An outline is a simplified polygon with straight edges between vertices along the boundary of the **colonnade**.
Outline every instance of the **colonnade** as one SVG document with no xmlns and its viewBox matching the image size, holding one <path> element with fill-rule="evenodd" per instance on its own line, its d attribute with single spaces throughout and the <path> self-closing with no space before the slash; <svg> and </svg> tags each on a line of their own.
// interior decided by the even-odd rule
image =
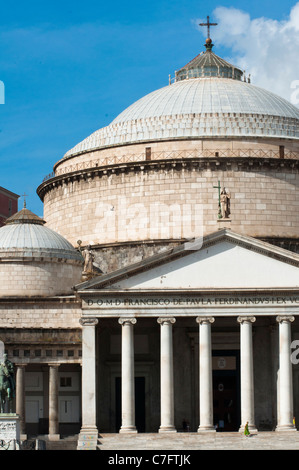
<svg viewBox="0 0 299 470">
<path fill-rule="evenodd" d="M 199 326 L 199 408 L 200 412 L 198 432 L 214 432 L 213 413 L 212 358 L 211 325 L 215 322 L 215 317 L 205 316 L 200 316 L 195 319 Z M 174 421 L 173 347 L 173 326 L 176 320 L 172 317 L 164 317 L 156 319 L 160 326 L 160 374 L 161 378 L 160 387 L 161 418 L 159 432 L 176 432 Z M 295 430 L 293 423 L 293 400 L 292 367 L 290 357 L 291 335 L 291 324 L 295 318 L 291 316 L 280 316 L 276 317 L 279 326 L 279 365 L 280 377 L 278 387 L 278 411 L 277 430 Z M 83 340 L 82 389 L 82 415 L 83 420 L 81 433 L 96 430 L 96 347 L 95 349 L 97 319 L 82 319 Z M 255 430 L 254 403 L 254 380 L 252 334 L 252 326 L 256 319 L 252 316 L 238 316 L 237 320 L 240 326 L 240 352 L 241 422 L 240 431 L 248 423 L 249 429 Z M 122 354 L 121 358 L 122 386 L 122 422 L 120 432 L 136 433 L 134 402 L 134 326 L 137 322 L 136 318 L 122 318 L 118 319 L 122 332 Z"/>
</svg>

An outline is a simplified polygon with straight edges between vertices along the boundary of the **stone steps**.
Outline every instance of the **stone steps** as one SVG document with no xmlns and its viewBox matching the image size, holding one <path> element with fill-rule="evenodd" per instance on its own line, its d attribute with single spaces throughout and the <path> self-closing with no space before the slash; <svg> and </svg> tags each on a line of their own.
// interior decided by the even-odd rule
<svg viewBox="0 0 299 470">
<path fill-rule="evenodd" d="M 185 450 L 278 450 L 299 450 L 299 432 L 260 432 L 253 434 L 249 437 L 245 437 L 242 433 L 237 432 L 225 433 L 208 433 L 185 433 L 163 434 L 154 433 L 138 434 L 99 434 L 97 450 L 113 450 L 117 451 L 128 450 L 174 450 L 178 451 Z"/>
<path fill-rule="evenodd" d="M 299 450 L 299 432 L 260 432 L 253 434 L 247 438 L 241 433 L 237 432 L 218 433 L 185 433 L 181 432 L 168 434 L 150 433 L 131 434 L 105 433 L 100 433 L 98 440 L 97 450 L 121 452 L 126 450 L 130 451 L 151 451 L 155 450 L 168 451 L 174 451 L 178 452 L 188 450 L 192 451 L 203 450 Z M 45 441 L 45 450 L 76 450 L 79 435 L 66 438 L 55 441 Z"/>
</svg>

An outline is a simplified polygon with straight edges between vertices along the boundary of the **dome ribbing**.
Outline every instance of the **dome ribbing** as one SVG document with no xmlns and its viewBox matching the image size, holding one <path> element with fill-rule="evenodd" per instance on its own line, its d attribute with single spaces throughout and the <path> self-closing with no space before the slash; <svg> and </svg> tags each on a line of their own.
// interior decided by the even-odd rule
<svg viewBox="0 0 299 470">
<path fill-rule="evenodd" d="M 99 129 L 66 153 L 64 159 L 76 154 L 106 147 L 131 143 L 170 139 L 217 137 L 266 137 L 299 139 L 299 109 L 284 99 L 268 91 L 239 80 L 214 77 L 216 78 L 197 78 L 182 80 L 152 92 L 134 103 L 117 116 L 109 126 Z"/>
</svg>

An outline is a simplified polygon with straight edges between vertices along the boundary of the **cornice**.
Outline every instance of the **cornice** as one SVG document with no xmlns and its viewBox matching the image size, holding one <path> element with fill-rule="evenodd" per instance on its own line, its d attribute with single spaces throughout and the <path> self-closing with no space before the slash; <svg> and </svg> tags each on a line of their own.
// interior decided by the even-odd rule
<svg viewBox="0 0 299 470">
<path fill-rule="evenodd" d="M 299 160 L 293 159 L 262 158 L 252 157 L 208 157 L 206 158 L 188 158 L 147 161 L 131 162 L 110 165 L 99 167 L 86 168 L 52 177 L 38 186 L 37 193 L 42 202 L 46 193 L 56 188 L 64 186 L 75 181 L 89 180 L 98 177 L 106 177 L 112 175 L 127 174 L 132 172 L 167 171 L 195 170 L 202 171 L 208 169 L 215 171 L 270 171 L 279 170 L 280 172 L 284 170 L 289 171 L 298 171 L 299 167 Z"/>
</svg>

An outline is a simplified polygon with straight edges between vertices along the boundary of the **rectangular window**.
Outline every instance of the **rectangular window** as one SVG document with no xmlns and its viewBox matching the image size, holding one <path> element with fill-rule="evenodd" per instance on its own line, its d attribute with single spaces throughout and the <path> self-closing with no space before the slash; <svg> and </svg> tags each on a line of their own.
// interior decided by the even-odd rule
<svg viewBox="0 0 299 470">
<path fill-rule="evenodd" d="M 71 387 L 72 385 L 72 377 L 60 377 L 60 387 Z"/>
</svg>

